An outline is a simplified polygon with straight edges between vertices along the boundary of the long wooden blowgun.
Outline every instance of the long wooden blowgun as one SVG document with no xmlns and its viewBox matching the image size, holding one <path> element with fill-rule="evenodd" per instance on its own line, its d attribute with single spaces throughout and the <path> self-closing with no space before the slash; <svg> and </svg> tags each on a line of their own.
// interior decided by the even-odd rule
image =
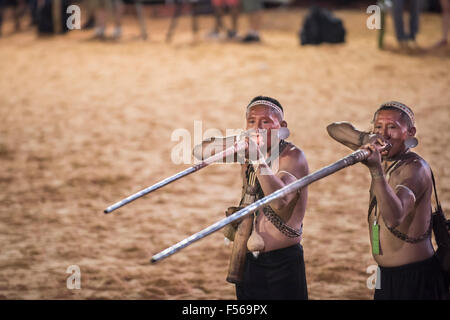
<svg viewBox="0 0 450 320">
<path fill-rule="evenodd" d="M 247 143 L 243 138 L 249 135 L 252 130 L 242 131 L 237 143 L 222 151 L 213 155 L 194 166 L 192 166 L 169 177 L 130 196 L 119 201 L 105 209 L 103 213 L 107 214 L 135 200 L 144 196 L 165 186 L 186 176 L 202 169 L 213 163 L 220 161 L 236 153 L 243 151 L 246 147 Z M 283 127 L 273 132 L 277 135 L 278 139 L 286 139 L 289 135 L 289 130 Z"/>
<path fill-rule="evenodd" d="M 267 196 L 256 201 L 248 206 L 204 229 L 198 232 L 168 248 L 156 254 L 151 258 L 151 262 L 155 263 L 173 254 L 199 240 L 217 231 L 239 219 L 240 219 L 265 206 L 271 202 L 299 189 L 303 188 L 314 182 L 332 174 L 342 169 L 365 160 L 370 156 L 371 151 L 364 149 L 360 149 L 356 151 L 328 166 L 322 168 L 308 175 L 289 184 Z M 381 148 L 380 152 L 390 149 L 392 145 L 388 144 Z"/>
</svg>

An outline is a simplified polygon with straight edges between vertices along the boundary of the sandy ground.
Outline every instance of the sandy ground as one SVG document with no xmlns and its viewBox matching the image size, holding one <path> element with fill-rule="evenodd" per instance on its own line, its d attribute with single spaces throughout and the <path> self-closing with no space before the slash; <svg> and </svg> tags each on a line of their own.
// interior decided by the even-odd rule
<svg viewBox="0 0 450 320">
<path fill-rule="evenodd" d="M 417 150 L 432 166 L 436 175 L 444 210 L 450 213 L 450 152 L 445 149 L 450 141 L 448 130 L 450 110 L 450 67 L 449 50 L 407 53 L 397 50 L 390 20 L 386 51 L 376 49 L 376 31 L 366 29 L 366 14 L 362 11 L 337 11 L 348 31 L 347 44 L 300 47 L 296 36 L 305 10 L 266 11 L 262 45 L 248 45 L 203 39 L 213 24 L 211 17 L 203 16 L 200 20 L 201 37 L 193 45 L 187 16 L 181 19 L 172 44 L 163 42 L 168 19 L 148 20 L 150 39 L 144 42 L 135 38 L 140 33 L 132 16 L 126 19 L 123 39 L 118 42 L 90 41 L 91 31 L 77 31 L 67 35 L 38 39 L 32 30 L 0 38 L 0 299 L 234 299 L 234 287 L 225 281 L 231 247 L 225 247 L 221 231 L 212 235 L 155 265 L 148 263 L 152 255 L 222 218 L 227 207 L 238 203 L 240 192 L 239 167 L 235 165 L 214 165 L 133 203 L 110 215 L 103 215 L 103 208 L 189 166 L 171 162 L 172 149 L 180 142 L 170 140 L 174 130 L 184 128 L 194 135 L 194 120 L 202 121 L 202 132 L 214 127 L 224 133 L 227 128 L 242 128 L 244 121 L 244 108 L 253 96 L 263 94 L 278 98 L 284 106 L 291 133 L 290 140 L 306 152 L 311 172 L 346 155 L 350 151 L 328 138 L 325 128 L 332 121 L 347 120 L 364 129 L 368 129 L 373 112 L 381 102 L 394 99 L 410 104 L 416 112 L 420 144 Z M 367 228 L 368 172 L 362 165 L 356 165 L 312 185 L 304 225 L 304 247 L 309 294 L 311 299 L 370 299 L 374 292 L 366 287 L 368 266 L 375 264 L 370 254 Z M 440 15 L 424 14 L 418 43 L 426 48 L 440 38 Z M 66 287 L 67 267 L 78 265 L 81 272 L 81 290 L 71 290 Z M 242 16 L 241 30 L 245 29 L 247 21 Z M 5 32 L 13 26 L 7 22 Z"/>
</svg>

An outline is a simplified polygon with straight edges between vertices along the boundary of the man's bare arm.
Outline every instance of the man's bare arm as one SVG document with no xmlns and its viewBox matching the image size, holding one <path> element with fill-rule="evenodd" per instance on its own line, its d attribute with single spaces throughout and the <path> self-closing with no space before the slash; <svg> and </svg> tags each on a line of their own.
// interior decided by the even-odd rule
<svg viewBox="0 0 450 320">
<path fill-rule="evenodd" d="M 353 150 L 356 150 L 369 141 L 369 133 L 357 130 L 351 123 L 347 122 L 336 122 L 327 126 L 327 131 L 330 136 L 337 141 L 343 144 Z"/>
<path fill-rule="evenodd" d="M 309 173 L 308 165 L 305 157 L 302 151 L 294 147 L 292 150 L 286 151 L 289 153 L 283 156 L 280 160 L 279 174 L 274 175 L 270 168 L 265 164 L 260 165 L 256 173 L 262 189 L 265 195 L 268 195 L 295 181 L 305 176 Z M 287 216 L 282 216 L 282 214 L 291 214 L 289 213 L 285 213 L 283 209 L 290 204 L 293 199 L 297 196 L 297 192 L 292 192 L 283 197 L 276 200 L 270 204 L 273 209 L 280 213 L 281 218 L 286 221 L 291 217 Z M 306 188 L 301 190 L 306 193 Z"/>
<path fill-rule="evenodd" d="M 414 208 L 416 201 L 426 190 L 429 179 L 426 168 L 420 162 L 414 162 L 403 167 L 401 174 L 403 178 L 399 184 L 393 188 L 389 185 L 381 169 L 370 169 L 372 177 L 372 189 L 377 199 L 377 204 L 380 212 L 387 226 L 392 227 L 396 227 L 402 223 L 405 218 Z"/>
</svg>

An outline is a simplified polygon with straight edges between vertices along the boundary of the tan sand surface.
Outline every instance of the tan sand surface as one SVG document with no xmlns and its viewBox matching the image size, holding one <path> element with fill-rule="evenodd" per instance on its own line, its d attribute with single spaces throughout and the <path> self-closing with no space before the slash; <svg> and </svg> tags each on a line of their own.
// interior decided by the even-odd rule
<svg viewBox="0 0 450 320">
<path fill-rule="evenodd" d="M 108 215 L 102 213 L 108 205 L 190 166 L 171 162 L 171 152 L 178 142 L 170 140 L 174 130 L 184 128 L 194 135 L 194 120 L 201 120 L 203 132 L 209 129 L 241 128 L 244 123 L 244 108 L 253 96 L 261 94 L 275 97 L 283 104 L 291 132 L 290 140 L 305 151 L 312 172 L 346 155 L 350 151 L 329 139 L 325 127 L 333 121 L 346 120 L 368 130 L 373 112 L 381 102 L 395 99 L 411 105 L 416 114 L 420 144 L 417 150 L 431 165 L 436 175 L 444 210 L 450 213 L 450 153 L 446 148 L 450 142 L 448 129 L 450 116 L 450 61 L 448 48 L 430 52 L 402 52 L 397 49 L 389 19 L 386 51 L 376 49 L 376 31 L 366 29 L 365 11 L 337 11 L 348 31 L 346 44 L 299 47 L 297 35 L 305 10 L 265 11 L 262 44 L 250 45 L 203 39 L 214 23 L 208 15 L 200 18 L 201 37 L 193 45 L 189 17 L 183 17 L 170 45 L 163 41 L 169 19 L 148 19 L 150 39 L 144 42 L 135 38 L 140 33 L 133 17 L 126 18 L 123 39 L 118 42 L 90 41 L 90 31 L 77 31 L 64 36 L 38 39 L 32 30 L 0 38 L 0 299 L 235 299 L 234 287 L 225 281 L 231 248 L 224 245 L 222 233 L 218 232 L 154 265 L 148 263 L 151 256 L 222 218 L 227 207 L 237 204 L 240 194 L 239 166 L 235 165 L 213 165 Z M 375 264 L 370 254 L 367 227 L 368 173 L 363 165 L 356 165 L 312 185 L 304 225 L 304 248 L 310 299 L 370 299 L 374 292 L 366 287 L 368 266 Z M 440 15 L 424 14 L 421 18 L 421 31 L 417 42 L 423 47 L 429 46 L 440 38 L 441 20 Z M 70 290 L 66 287 L 67 267 L 78 264 L 81 272 L 81 290 Z M 246 18 L 241 17 L 241 31 L 247 27 Z M 9 21 L 5 26 L 5 33 L 13 27 Z"/>
</svg>

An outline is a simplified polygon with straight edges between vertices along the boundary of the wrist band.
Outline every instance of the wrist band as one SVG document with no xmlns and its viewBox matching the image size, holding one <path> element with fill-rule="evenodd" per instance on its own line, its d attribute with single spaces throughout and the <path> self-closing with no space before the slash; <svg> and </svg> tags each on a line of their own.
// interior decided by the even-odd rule
<svg viewBox="0 0 450 320">
<path fill-rule="evenodd" d="M 381 178 L 379 177 L 384 177 L 384 175 L 382 172 L 381 174 L 378 172 L 373 173 L 371 172 L 372 179 Z"/>
</svg>

